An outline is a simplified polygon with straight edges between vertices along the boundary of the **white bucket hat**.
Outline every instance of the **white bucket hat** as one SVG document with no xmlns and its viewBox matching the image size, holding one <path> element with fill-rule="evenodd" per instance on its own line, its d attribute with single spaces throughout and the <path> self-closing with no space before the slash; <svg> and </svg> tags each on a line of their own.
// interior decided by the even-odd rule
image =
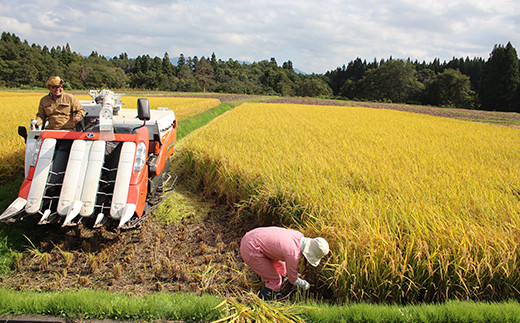
<svg viewBox="0 0 520 323">
<path fill-rule="evenodd" d="M 302 252 L 305 257 L 310 264 L 315 267 L 320 263 L 321 258 L 329 253 L 329 247 L 328 242 L 323 238 L 319 237 L 314 239 L 307 238 L 303 238 L 302 241 L 304 245 Z"/>
</svg>

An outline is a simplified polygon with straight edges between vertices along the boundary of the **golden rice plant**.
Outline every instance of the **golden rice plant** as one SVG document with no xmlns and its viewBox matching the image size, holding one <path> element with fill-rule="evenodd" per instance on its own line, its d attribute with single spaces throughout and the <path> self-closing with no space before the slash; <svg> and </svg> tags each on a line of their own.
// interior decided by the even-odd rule
<svg viewBox="0 0 520 323">
<path fill-rule="evenodd" d="M 305 306 L 273 301 L 266 302 L 253 293 L 249 293 L 237 297 L 229 296 L 215 308 L 222 308 L 226 316 L 212 323 L 225 322 L 237 322 L 241 323 L 250 322 L 305 322 L 301 315 L 310 310 L 316 310 L 309 306 Z"/>
<path fill-rule="evenodd" d="M 28 128 L 30 124 L 30 120 L 35 117 L 38 110 L 39 100 L 47 93 L 41 92 L 34 92 L 28 93 L 0 91 L 0 111 L 2 118 L 0 121 L 0 183 L 12 178 L 23 176 L 25 143 L 23 139 L 18 134 L 18 126 L 24 126 Z M 81 100 L 87 100 L 91 97 L 87 95 L 77 95 L 76 97 Z"/>
<path fill-rule="evenodd" d="M 6 179 L 18 176 L 23 176 L 25 143 L 23 139 L 18 134 L 18 126 L 23 125 L 28 127 L 30 123 L 30 119 L 35 117 L 37 112 L 39 101 L 44 93 L 28 93 L 0 92 L 0 111 L 2 118 L 0 121 L 0 183 Z"/>
<path fill-rule="evenodd" d="M 128 109 L 137 109 L 137 98 L 146 98 L 150 101 L 150 106 L 153 110 L 159 107 L 167 107 L 175 112 L 176 117 L 179 121 L 214 107 L 220 104 L 219 99 L 205 98 L 194 98 L 172 97 L 139 96 L 125 95 L 121 99 L 124 104 L 123 108 Z"/>
<path fill-rule="evenodd" d="M 333 252 L 321 265 L 322 270 L 311 274 L 318 275 L 320 284 L 326 284 L 335 297 L 350 300 L 397 301 L 436 301 L 467 298 L 493 300 L 519 296 L 520 285 L 519 258 L 520 229 L 520 131 L 515 129 L 390 110 L 362 108 L 251 103 L 242 105 L 188 136 L 180 143 L 179 152 L 184 170 L 195 184 L 254 210 L 263 217 L 267 224 L 284 224 L 301 230 L 308 236 L 323 235 L 330 243 Z"/>
</svg>

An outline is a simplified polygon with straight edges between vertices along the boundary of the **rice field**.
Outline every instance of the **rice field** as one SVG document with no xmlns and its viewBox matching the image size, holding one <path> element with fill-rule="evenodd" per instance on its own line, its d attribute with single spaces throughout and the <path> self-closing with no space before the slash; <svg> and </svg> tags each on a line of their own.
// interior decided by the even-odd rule
<svg viewBox="0 0 520 323">
<path fill-rule="evenodd" d="M 38 107 L 39 101 L 44 94 L 42 93 L 32 93 L 0 92 L 0 112 L 2 116 L 0 120 L 0 183 L 4 182 L 6 178 L 12 178 L 18 175 L 23 177 L 24 157 L 25 144 L 23 138 L 18 135 L 18 126 L 23 125 L 28 126 L 30 123 L 30 119 L 35 117 Z"/>
<path fill-rule="evenodd" d="M 24 153 L 25 147 L 24 141 L 17 133 L 18 126 L 23 125 L 28 127 L 30 123 L 30 119 L 35 117 L 41 97 L 47 92 L 28 93 L 0 91 L 0 111 L 2 118 L 0 121 L 0 183 L 17 176 L 23 176 Z M 174 111 L 178 121 L 220 104 L 218 99 L 192 98 L 164 97 L 147 97 L 150 102 L 150 106 L 153 110 L 158 107 L 168 107 Z M 137 99 L 144 96 L 123 96 L 122 101 L 124 104 L 123 108 L 137 109 Z M 79 100 L 89 100 L 92 98 L 87 94 L 75 95 Z"/>
<path fill-rule="evenodd" d="M 150 108 L 155 109 L 158 107 L 168 107 L 175 112 L 176 118 L 179 120 L 185 119 L 216 106 L 220 104 L 219 99 L 207 98 L 194 98 L 172 97 L 157 97 L 151 96 L 147 97 L 150 103 Z M 124 104 L 123 108 L 130 109 L 137 109 L 137 99 L 145 96 L 140 96 L 124 95 L 121 100 Z"/>
<path fill-rule="evenodd" d="M 255 103 L 243 104 L 183 139 L 178 149 L 185 175 L 196 185 L 204 188 L 208 194 L 216 194 L 251 210 L 271 224 L 281 224 L 298 229 L 308 236 L 324 236 L 331 244 L 331 254 L 316 271 L 308 269 L 306 273 L 325 295 L 348 301 L 418 302 L 454 299 L 503 300 L 520 296 L 519 250 L 520 234 L 520 131 L 515 129 L 397 111 L 365 108 Z"/>
</svg>

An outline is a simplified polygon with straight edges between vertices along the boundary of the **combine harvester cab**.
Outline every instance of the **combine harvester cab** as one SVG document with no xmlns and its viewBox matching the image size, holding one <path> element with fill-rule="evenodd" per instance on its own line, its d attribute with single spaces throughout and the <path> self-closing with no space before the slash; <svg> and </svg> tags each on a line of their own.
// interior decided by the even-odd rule
<svg viewBox="0 0 520 323">
<path fill-rule="evenodd" d="M 124 94 L 116 94 L 107 90 L 96 91 L 90 90 L 92 101 L 80 101 L 86 112 L 83 128 L 79 131 L 43 130 L 36 127 L 35 120 L 31 120 L 31 126 L 28 133 L 25 127 L 19 127 L 19 134 L 26 139 L 25 168 L 25 179 L 21 186 L 18 197 L 0 216 L 0 221 L 14 221 L 30 216 L 39 216 L 39 224 L 59 223 L 63 226 L 72 226 L 84 221 L 92 222 L 93 227 L 114 224 L 119 228 L 132 228 L 154 209 L 172 190 L 176 179 L 169 175 L 169 160 L 176 147 L 176 137 L 177 123 L 174 112 L 165 107 L 150 111 L 148 99 L 138 99 L 137 116 L 135 110 L 122 109 L 121 98 Z"/>
</svg>

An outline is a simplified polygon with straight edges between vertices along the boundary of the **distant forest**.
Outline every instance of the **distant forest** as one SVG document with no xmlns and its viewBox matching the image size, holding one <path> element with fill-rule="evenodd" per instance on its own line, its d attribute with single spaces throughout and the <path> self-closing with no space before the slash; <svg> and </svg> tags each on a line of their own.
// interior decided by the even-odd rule
<svg viewBox="0 0 520 323">
<path fill-rule="evenodd" d="M 211 57 L 185 57 L 182 53 L 175 64 L 166 52 L 162 58 L 145 55 L 130 59 L 125 52 L 114 58 L 108 58 L 93 51 L 87 58 L 73 51 L 68 44 L 50 48 L 23 41 L 13 33 L 3 32 L 0 41 L 0 87 L 13 88 L 42 88 L 50 75 L 59 75 L 66 80 L 67 89 L 96 89 L 100 88 L 195 92 L 208 92 L 330 98 L 430 105 L 499 111 L 520 112 L 520 62 L 515 48 L 509 43 L 505 45 L 495 45 L 488 59 L 478 58 L 454 58 L 447 62 L 436 59 L 431 63 L 391 58 L 369 61 L 359 58 L 324 74 L 304 74 L 295 72 L 291 60 L 280 65 L 273 59 L 245 64 L 233 59 L 225 60 L 218 59 L 214 53 Z"/>
</svg>

